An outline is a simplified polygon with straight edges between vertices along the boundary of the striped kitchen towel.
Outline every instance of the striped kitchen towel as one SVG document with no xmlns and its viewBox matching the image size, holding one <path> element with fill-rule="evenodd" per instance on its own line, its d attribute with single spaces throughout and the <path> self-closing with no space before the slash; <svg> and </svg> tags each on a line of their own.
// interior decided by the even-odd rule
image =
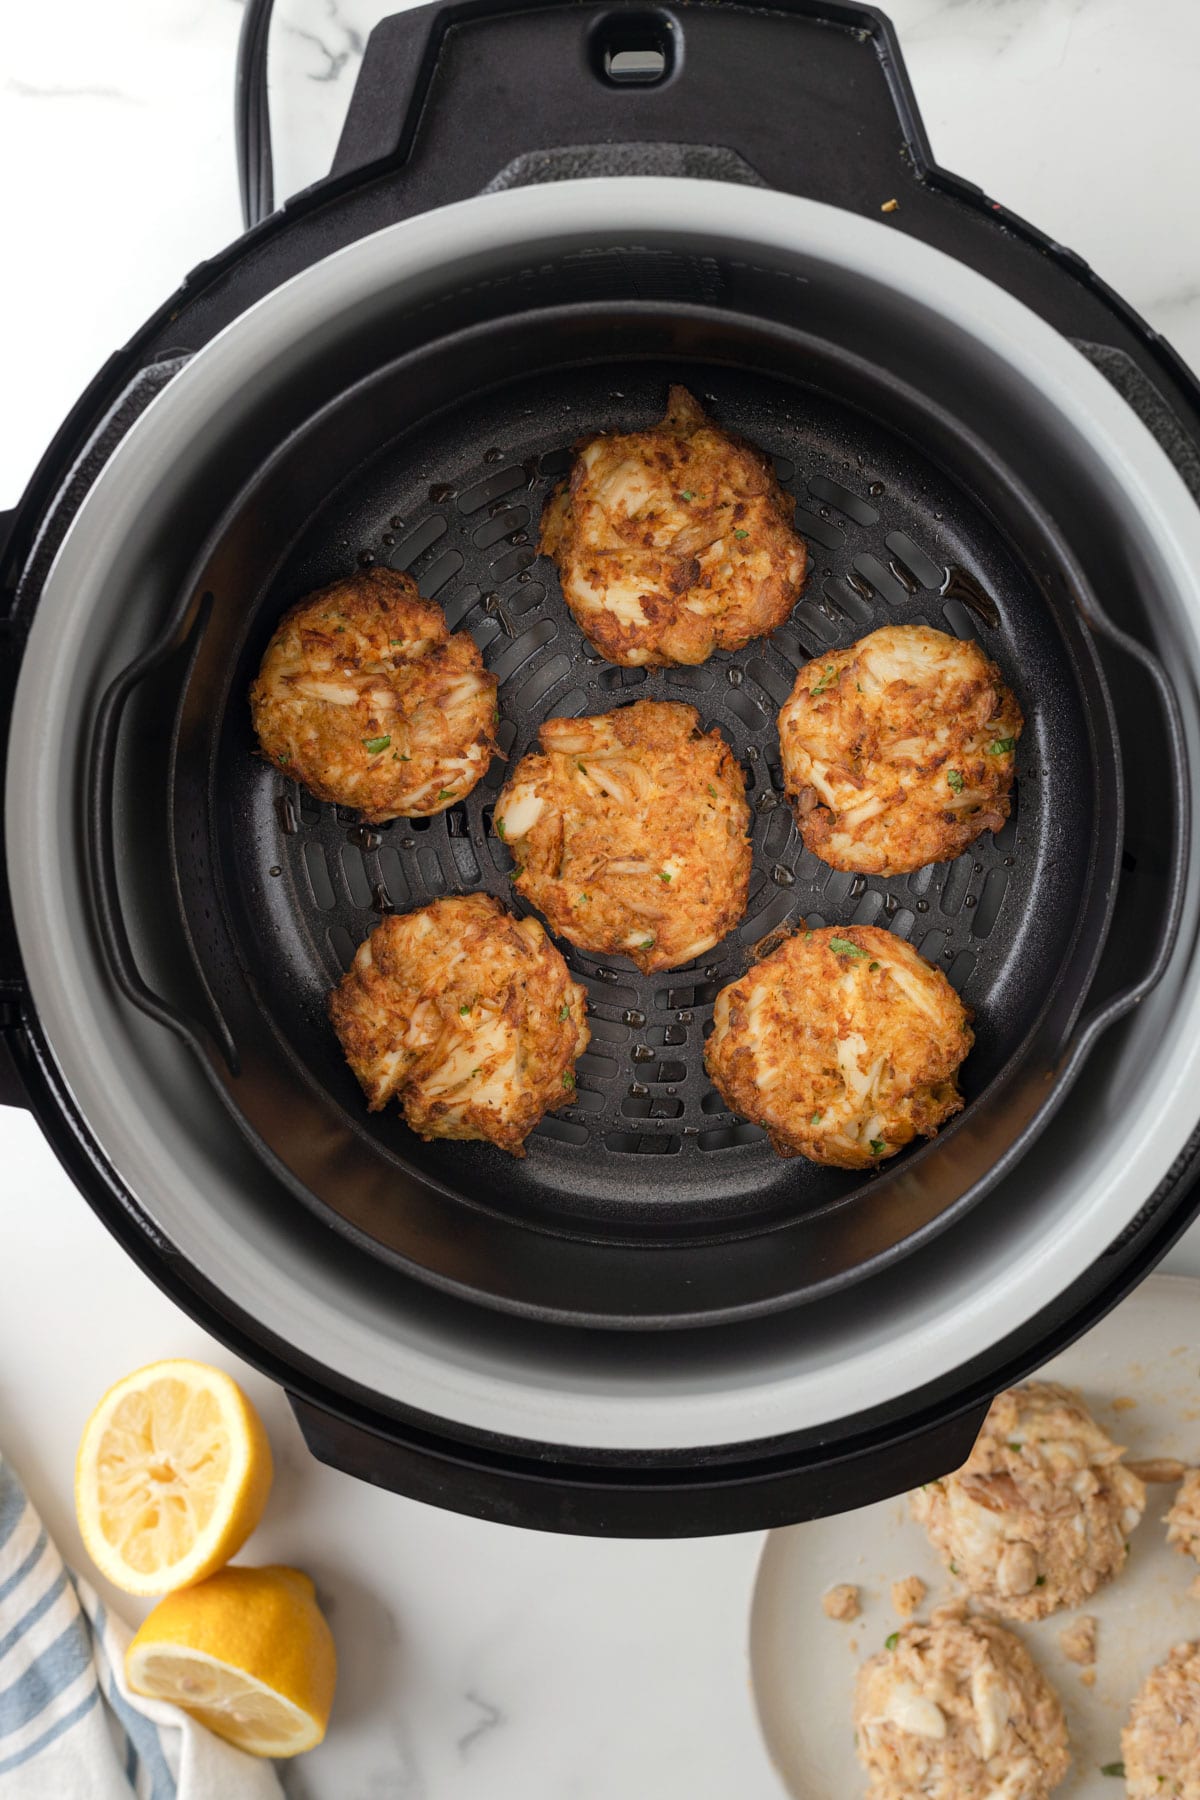
<svg viewBox="0 0 1200 1800">
<path fill-rule="evenodd" d="M 66 1568 L 10 1465 L 0 1455 L 0 1800 L 280 1800 L 281 1791 L 272 1766 L 232 1748 L 172 1705 L 132 1695 L 125 1683 L 124 1656 L 132 1632 L 107 1610 L 90 1586 Z"/>
</svg>

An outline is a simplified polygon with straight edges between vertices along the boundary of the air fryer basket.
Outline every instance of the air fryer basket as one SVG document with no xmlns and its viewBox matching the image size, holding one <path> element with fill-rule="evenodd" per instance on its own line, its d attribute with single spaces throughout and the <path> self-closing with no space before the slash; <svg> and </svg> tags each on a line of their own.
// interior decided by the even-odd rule
<svg viewBox="0 0 1200 1800">
<path fill-rule="evenodd" d="M 38 610 L 64 616 L 51 565 L 70 525 L 105 476 L 149 402 L 189 376 L 188 358 L 289 278 L 396 221 L 489 188 L 587 175 L 683 175 L 764 186 L 877 219 L 883 198 L 899 196 L 885 226 L 990 277 L 1082 348 L 1129 400 L 1200 497 L 1200 389 L 1175 356 L 1077 258 L 932 161 L 891 28 L 874 9 L 825 0 L 647 9 L 633 0 L 583 7 L 550 0 L 448 0 L 387 20 L 373 33 L 333 175 L 198 270 L 94 380 L 55 439 L 0 543 L 5 703 L 23 672 L 25 731 L 9 740 L 6 849 L 21 938 L 0 892 L 0 1097 L 29 1104 L 89 1201 L 147 1271 L 204 1325 L 288 1387 L 315 1453 L 370 1480 L 485 1516 L 564 1530 L 651 1533 L 740 1529 L 848 1506 L 927 1478 L 962 1459 L 990 1394 L 1078 1333 L 1159 1258 L 1195 1210 L 1189 1191 L 1200 1151 L 1156 1077 L 1184 1056 L 1174 1020 L 1190 993 L 1191 912 L 1167 983 L 1099 1049 L 1074 1097 L 996 1196 L 899 1268 L 879 1273 L 846 1308 L 839 1294 L 715 1333 L 575 1332 L 463 1303 L 388 1266 L 362 1236 L 325 1230 L 263 1143 L 318 1092 L 248 996 L 260 949 L 243 929 L 243 887 L 267 870 L 275 950 L 294 886 L 305 968 L 331 973 L 326 912 L 303 899 L 305 825 L 269 863 L 265 811 L 243 821 L 248 873 L 205 860 L 210 803 L 187 786 L 224 767 L 222 745 L 194 702 L 206 690 L 232 723 L 237 630 L 217 617 L 222 594 L 242 593 L 262 635 L 282 595 L 303 471 L 271 485 L 297 431 L 324 445 L 308 497 L 323 532 L 344 494 L 369 493 L 368 456 L 401 451 L 403 427 L 433 445 L 441 428 L 431 396 L 343 433 L 326 436 L 317 415 L 407 346 L 330 345 L 325 323 L 308 316 L 313 355 L 299 385 L 269 385 L 294 351 L 262 337 L 252 380 L 224 390 L 230 425 L 215 462 L 196 433 L 172 437 L 187 472 L 159 465 L 171 526 L 150 502 L 124 519 L 145 565 L 124 558 L 117 590 L 94 584 L 86 638 L 73 637 L 75 706 L 57 710 L 60 670 Z M 980 571 L 993 582 L 995 546 L 1093 614 L 1120 723 L 1128 805 L 1112 929 L 1076 1026 L 1010 1066 L 1006 1125 L 1036 1116 L 1057 1070 L 1071 1074 L 1106 1024 L 1162 973 L 1176 916 L 1189 815 L 1179 734 L 1155 673 L 1094 606 L 1165 653 L 1193 728 L 1191 636 L 1144 575 L 1172 561 L 1150 555 L 1118 491 L 1055 455 L 1036 467 L 1005 393 L 975 391 L 970 396 L 981 470 L 1008 463 L 1055 521 L 1070 523 L 1080 564 L 1025 562 L 1044 521 L 988 516 L 966 437 L 935 412 L 922 421 L 919 451 L 973 512 Z M 590 1243 L 464 1207 L 453 1215 L 470 1279 L 530 1268 L 545 1280 L 579 1249 L 589 1273 L 566 1298 L 587 1306 L 606 1270 L 639 1323 L 654 1317 L 644 1244 Z M 803 1218 L 803 1255 L 786 1229 L 681 1244 L 692 1295 L 725 1296 L 731 1250 L 759 1243 L 789 1298 L 821 1259 L 814 1234 L 838 1205 Z M 748 350 L 659 339 L 622 352 L 620 388 L 652 414 L 668 374 L 715 395 Z M 925 516 L 918 498 L 887 478 L 876 533 L 791 480 L 814 517 L 887 566 L 886 537 Z M 602 54 L 647 31 L 678 46 L 660 83 L 614 93 Z M 1134 1172 L 1128 1140 L 1089 1132 L 1092 1091 L 1159 1122 Z M 245 1136 L 224 1132 L 217 1094 L 238 1087 L 221 1045 L 257 1092 L 260 1115 Z M 424 579 L 447 548 L 487 559 L 454 496 L 441 542 L 414 565 Z M 871 1224 L 911 1226 L 914 1194 L 873 1183 Z M 755 1147 L 622 1156 L 623 1170 L 755 1155 Z M 380 512 L 354 521 L 340 550 L 399 551 Z M 855 1317 L 878 1339 L 869 1377 L 851 1378 L 845 1337 Z M 1008 1238 L 1055 1234 L 1054 1265 L 1010 1262 Z M 465 842 L 433 826 L 413 838 L 452 871 Z M 813 434 L 799 456 L 750 424 L 806 478 L 830 448 Z M 185 904 L 204 968 L 219 984 L 208 994 L 180 940 Z M 122 998 L 198 1045 L 215 1079 Z M 814 393 L 787 360 L 767 372 L 780 393 Z M 352 826 L 324 819 L 314 841 L 341 856 Z M 493 358 L 460 379 L 459 396 L 508 374 Z M 464 436 L 436 480 L 471 484 Z M 374 916 L 342 895 L 334 920 L 352 935 Z M 456 1198 L 415 1177 L 404 1183 L 403 1205 Z M 555 391 L 588 378 L 587 360 L 559 355 Z M 100 750 L 83 857 L 84 798 L 92 745 Z M 903 335 L 869 348 L 899 366 L 911 347 Z M 244 498 L 273 541 L 235 529 Z M 903 424 L 877 417 L 880 467 Z M 1147 518 L 1169 517 L 1142 466 Z M 923 390 L 939 392 L 945 372 L 934 345 Z M 1072 681 L 1083 635 L 1065 612 Z M 330 1088 L 336 1146 L 353 1139 Z M 674 1121 L 646 1120 L 638 1136 L 677 1135 Z M 213 555 L 187 564 L 220 514 Z M 95 698 L 134 656 L 96 722 Z M 530 289 L 537 252 L 506 281 Z M 729 306 L 762 326 L 768 306 Z M 419 485 L 403 519 L 423 519 Z M 536 497 L 513 488 L 503 513 Z M 1023 779 L 1017 831 L 1030 817 Z"/>
<path fill-rule="evenodd" d="M 187 666 L 172 809 L 176 876 L 198 972 L 237 1058 L 212 1064 L 236 1113 L 301 1198 L 379 1255 L 475 1299 L 580 1324 L 696 1324 L 786 1305 L 863 1277 L 973 1205 L 1031 1140 L 1078 1065 L 1067 1050 L 1102 947 L 1119 871 L 1122 809 L 1112 714 L 1079 606 L 1082 586 L 1068 542 L 972 431 L 839 342 L 828 318 L 796 331 L 788 288 L 710 257 L 701 262 L 665 247 L 545 261 L 518 308 L 469 324 L 479 297 L 466 290 L 448 304 L 360 346 L 369 370 L 277 447 L 265 418 L 257 473 L 216 532 L 193 592 L 207 596 Z M 489 826 L 503 760 L 467 801 L 436 820 L 373 828 L 310 799 L 255 755 L 244 696 L 275 620 L 298 596 L 370 557 L 413 568 L 456 625 L 472 629 L 499 678 L 504 747 L 520 756 L 547 715 L 604 709 L 637 693 L 688 697 L 724 731 L 750 773 L 756 864 L 747 919 L 703 964 L 649 979 L 565 948 L 587 988 L 596 1029 L 572 1107 L 544 1122 L 520 1162 L 481 1145 L 421 1144 L 394 1114 L 368 1116 L 325 1018 L 324 997 L 381 911 L 483 886 L 509 899 L 509 857 Z M 687 378 L 721 419 L 780 458 L 814 556 L 813 575 L 792 620 L 770 640 L 692 670 L 618 671 L 589 656 L 533 543 L 539 508 L 579 431 L 653 419 L 673 378 Z M 761 1134 L 725 1111 L 702 1071 L 703 1036 L 718 987 L 742 971 L 762 940 L 800 921 L 889 923 L 948 971 L 976 1013 L 977 1046 L 964 1071 L 968 1111 L 934 1142 L 864 1179 L 776 1157 Z M 979 637 L 1018 690 L 1029 721 L 1020 756 L 1017 817 L 953 864 L 892 882 L 836 875 L 802 851 L 780 793 L 775 715 L 801 662 L 888 619 L 924 620 Z M 418 339 L 407 355 L 369 367 L 407 335 Z M 380 451 L 380 420 L 405 427 Z"/>
</svg>

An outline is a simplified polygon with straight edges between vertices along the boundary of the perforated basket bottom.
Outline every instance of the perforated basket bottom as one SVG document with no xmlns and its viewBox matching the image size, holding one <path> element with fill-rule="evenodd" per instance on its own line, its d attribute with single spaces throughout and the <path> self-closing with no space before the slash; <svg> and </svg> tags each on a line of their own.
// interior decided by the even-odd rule
<svg viewBox="0 0 1200 1800">
<path fill-rule="evenodd" d="M 246 707 L 231 704 L 221 753 L 245 824 L 227 880 L 260 897 L 254 943 L 241 946 L 281 1043 L 381 1152 L 494 1209 L 511 1208 L 559 1231 L 745 1231 L 845 1197 L 862 1179 L 775 1156 L 760 1130 L 730 1114 L 704 1074 L 702 1057 L 715 995 L 773 934 L 796 924 L 880 924 L 905 937 L 945 972 L 974 1012 L 977 1043 L 961 1077 L 968 1101 L 982 1091 L 1030 1030 L 1063 957 L 1071 920 L 1039 903 L 1063 811 L 1079 801 L 1083 738 L 1070 666 L 1037 586 L 975 502 L 903 441 L 864 416 L 792 385 L 729 369 L 637 366 L 570 371 L 529 386 L 473 401 L 392 445 L 342 483 L 297 540 L 254 624 L 238 675 L 248 681 L 278 614 L 305 592 L 371 559 L 410 571 L 456 629 L 470 629 L 499 681 L 500 740 L 510 761 L 531 747 L 544 718 L 598 712 L 648 696 L 688 701 L 724 733 L 745 769 L 753 815 L 753 869 L 747 915 L 703 962 L 645 979 L 629 964 L 559 945 L 588 990 L 593 1043 L 579 1064 L 573 1103 L 538 1125 L 519 1164 L 482 1145 L 420 1144 L 394 1111 L 369 1118 L 325 1018 L 325 996 L 382 913 L 414 907 L 440 894 L 486 889 L 525 911 L 509 887 L 510 855 L 492 830 L 492 808 L 510 763 L 498 759 L 469 799 L 436 818 L 372 827 L 312 799 L 254 757 Z M 809 581 L 789 621 L 772 637 L 693 669 L 622 670 L 604 663 L 586 644 L 562 601 L 553 565 L 535 552 L 539 512 L 579 433 L 644 425 L 661 415 L 669 380 L 685 380 L 717 419 L 771 454 L 811 553 Z M 803 849 L 782 792 L 776 719 L 800 665 L 829 645 L 843 645 L 887 622 L 923 623 L 977 639 L 1014 685 L 1026 715 L 1012 819 L 955 861 L 888 880 L 834 872 Z M 1054 883 L 1069 907 L 1071 871 Z"/>
</svg>

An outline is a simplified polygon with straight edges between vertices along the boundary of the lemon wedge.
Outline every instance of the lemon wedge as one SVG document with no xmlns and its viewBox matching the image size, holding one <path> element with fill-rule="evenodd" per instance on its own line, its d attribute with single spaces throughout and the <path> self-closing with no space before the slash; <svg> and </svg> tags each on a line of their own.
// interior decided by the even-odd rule
<svg viewBox="0 0 1200 1800">
<path fill-rule="evenodd" d="M 194 1586 L 171 1593 L 150 1612 L 129 1647 L 125 1664 L 129 1685 L 141 1695 L 174 1702 L 219 1736 L 255 1755 L 286 1758 L 314 1747 L 325 1735 L 336 1683 L 336 1659 L 331 1632 L 317 1605 L 312 1581 L 299 1570 L 278 1567 L 230 1567 Z"/>
<path fill-rule="evenodd" d="M 123 1591 L 140 1595 L 159 1594 L 209 1577 L 235 1555 L 261 1519 L 274 1473 L 269 1444 L 258 1414 L 235 1381 L 217 1368 L 182 1359 L 157 1362 L 126 1377 L 105 1394 L 85 1427 L 76 1462 L 76 1511 L 85 1546 L 98 1569 Z"/>
</svg>

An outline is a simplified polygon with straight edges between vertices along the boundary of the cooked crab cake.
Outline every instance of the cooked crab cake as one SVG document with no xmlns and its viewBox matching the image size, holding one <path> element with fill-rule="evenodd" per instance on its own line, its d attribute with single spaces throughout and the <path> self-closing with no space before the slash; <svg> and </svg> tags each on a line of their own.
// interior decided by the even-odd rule
<svg viewBox="0 0 1200 1800">
<path fill-rule="evenodd" d="M 409 1126 L 423 1138 L 484 1139 L 520 1157 L 524 1139 L 547 1111 L 571 1102 L 575 1084 L 574 1065 L 589 1041 L 584 988 L 572 980 L 563 958 L 534 918 L 516 919 L 493 897 L 479 893 L 436 900 L 408 914 L 386 916 L 359 949 L 348 972 L 329 998 L 330 1019 L 373 1112 L 398 1098 Z"/>
<path fill-rule="evenodd" d="M 968 1616 L 960 1605 L 936 1610 L 930 1624 L 909 1624 L 887 1639 L 887 1647 L 862 1666 L 857 1681 L 854 1714 L 858 1758 L 868 1773 L 870 1800 L 1045 1800 L 1066 1776 L 1070 1763 L 1067 1728 L 1059 1699 L 1020 1641 L 997 1623 Z"/>
<path fill-rule="evenodd" d="M 985 831 L 998 831 L 1008 817 L 1016 747 L 1024 723 L 1020 708 L 998 669 L 977 645 L 924 626 L 886 626 L 842 650 L 829 651 L 802 667 L 778 721 L 785 783 L 805 846 L 835 869 L 891 876 L 955 857 Z"/>
<path fill-rule="evenodd" d="M 964 1105 L 957 1087 L 957 1070 L 973 1044 L 969 1013 L 941 971 L 931 966 L 905 941 L 878 927 L 851 926 L 799 931 L 718 994 L 704 1060 L 707 1072 L 728 1106 L 767 1131 L 778 1154 L 848 1169 L 864 1168 L 892 1156 L 918 1135 L 931 1136 Z"/>
<path fill-rule="evenodd" d="M 607 660 L 621 665 L 702 663 L 717 649 L 734 651 L 776 628 L 790 613 L 803 582 L 807 561 L 806 545 L 792 528 L 794 502 L 785 495 L 763 453 L 715 427 L 685 387 L 672 386 L 664 420 L 644 431 L 594 437 L 578 444 L 570 478 L 549 499 L 543 513 L 539 548 L 557 563 L 564 598 L 586 637 Z"/>
<path fill-rule="evenodd" d="M 1136 1800 L 1200 1800 L 1200 1643 L 1182 1643 L 1174 1647 L 1165 1661 L 1152 1670 L 1132 1703 L 1129 1720 L 1121 1739 L 1127 1795 Z"/>
<path fill-rule="evenodd" d="M 717 730 L 704 733 L 694 707 L 674 702 L 642 701 L 593 718 L 550 718 L 540 729 L 541 750 L 524 756 L 512 772 L 495 808 L 495 827 L 517 861 L 516 889 L 543 913 L 556 933 L 592 953 L 628 957 L 645 973 L 677 967 L 713 948 L 745 911 L 752 860 L 743 771 Z"/>
<path fill-rule="evenodd" d="M 1129 1536 L 1142 1517 L 1146 1499 L 1145 1485 L 1119 1461 L 1124 1452 L 1095 1421 L 1078 1395 L 1054 1382 L 1035 1382 L 1001 1393 L 991 1406 L 970 1457 L 958 1471 L 911 1493 L 910 1508 L 951 1570 L 972 1594 L 1005 1617 L 1030 1622 L 1085 1602 L 1125 1566 Z"/>
<path fill-rule="evenodd" d="M 1168 1542 L 1180 1552 L 1200 1562 L 1200 1468 L 1187 1473 L 1166 1516 Z"/>
<path fill-rule="evenodd" d="M 271 639 L 250 694 L 253 723 L 263 755 L 321 799 L 356 809 L 371 823 L 438 813 L 469 793 L 484 773 L 495 748 L 496 678 L 484 669 L 479 650 L 468 633 L 450 634 L 441 607 L 421 598 L 410 576 L 376 567 L 360 571 L 304 599 L 282 618 Z"/>
</svg>

